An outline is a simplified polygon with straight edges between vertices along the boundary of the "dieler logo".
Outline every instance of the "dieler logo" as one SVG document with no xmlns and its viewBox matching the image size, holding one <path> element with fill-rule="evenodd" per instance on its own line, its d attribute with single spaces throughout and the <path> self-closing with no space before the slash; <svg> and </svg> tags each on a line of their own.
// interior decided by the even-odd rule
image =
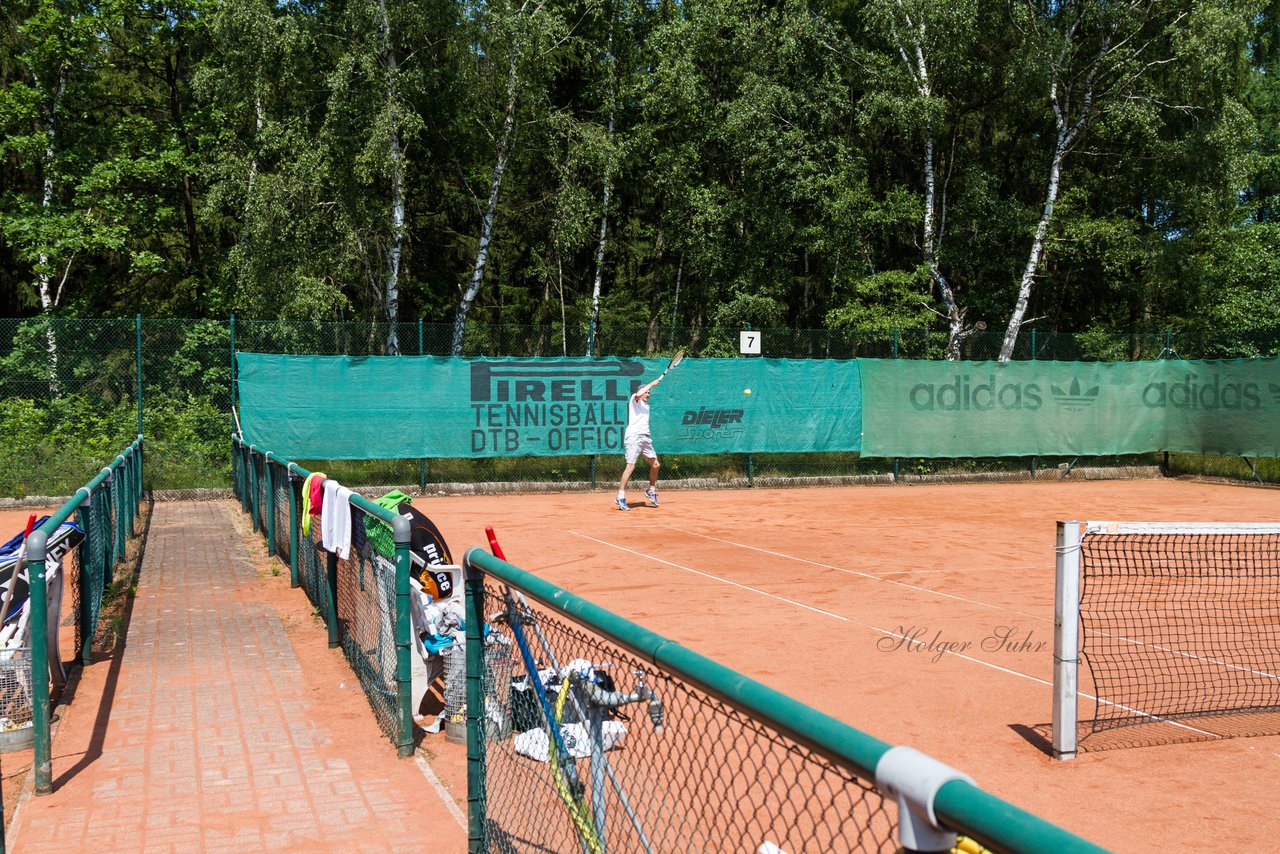
<svg viewBox="0 0 1280 854">
<path fill-rule="evenodd" d="M 718 429 L 728 424 L 741 424 L 744 413 L 743 409 L 709 409 L 701 407 L 697 410 L 688 410 L 683 413 L 682 424 L 686 426 L 699 425 L 709 426 L 713 429 Z"/>
<path fill-rule="evenodd" d="M 1071 384 L 1065 389 L 1051 383 L 1050 390 L 1055 400 L 1061 408 L 1070 411 L 1079 411 L 1092 405 L 1098 398 L 1100 387 L 1095 386 L 1087 390 L 1083 390 L 1078 378 L 1073 378 Z"/>
<path fill-rule="evenodd" d="M 743 433 L 745 429 L 743 425 L 744 409 L 727 409 L 700 407 L 696 410 L 686 410 L 682 416 L 682 438 L 689 441 L 712 440 L 725 440 Z"/>
</svg>

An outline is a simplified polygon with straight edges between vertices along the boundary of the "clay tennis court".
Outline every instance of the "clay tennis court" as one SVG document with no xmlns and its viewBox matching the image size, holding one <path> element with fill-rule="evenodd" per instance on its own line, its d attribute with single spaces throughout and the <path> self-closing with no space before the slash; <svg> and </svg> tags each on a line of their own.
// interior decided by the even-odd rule
<svg viewBox="0 0 1280 854">
<path fill-rule="evenodd" d="M 1173 480 L 1151 480 L 693 491 L 664 488 L 661 509 L 635 505 L 629 514 L 612 509 L 610 492 L 492 497 L 427 496 L 414 502 L 443 530 L 458 560 L 468 547 L 485 544 L 484 525 L 493 525 L 511 562 L 892 744 L 910 744 L 973 776 L 981 788 L 1117 851 L 1164 851 L 1176 848 L 1269 849 L 1280 828 L 1280 795 L 1270 781 L 1280 768 L 1280 736 L 1169 743 L 1155 728 L 1134 727 L 1065 763 L 1048 756 L 1052 669 L 1055 523 L 1058 519 L 1217 522 L 1275 522 L 1278 494 L 1274 489 Z M 455 776 L 463 749 L 440 741 L 442 777 Z"/>
</svg>

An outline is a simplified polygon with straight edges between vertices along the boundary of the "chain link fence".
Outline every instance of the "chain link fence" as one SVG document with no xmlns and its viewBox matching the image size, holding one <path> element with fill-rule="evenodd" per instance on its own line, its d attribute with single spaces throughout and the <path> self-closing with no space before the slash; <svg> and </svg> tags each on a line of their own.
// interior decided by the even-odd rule
<svg viewBox="0 0 1280 854">
<path fill-rule="evenodd" d="M 484 587 L 484 608 L 495 628 L 485 640 L 487 693 L 484 717 L 485 851 L 758 851 L 768 842 L 785 851 L 894 852 L 898 811 L 868 782 L 753 716 L 558 615 L 516 600 L 519 595 L 492 582 Z"/>
<path fill-rule="evenodd" d="M 96 471 L 101 459 L 140 433 L 148 437 L 148 485 L 160 500 L 229 495 L 232 475 L 226 440 L 234 428 L 232 401 L 233 350 L 302 355 L 449 355 L 453 324 L 162 319 L 0 318 L 0 500 L 66 496 Z M 1040 480 L 1067 466 L 1073 478 L 1087 471 L 1161 465 L 1162 459 L 873 460 L 850 454 L 758 454 L 664 457 L 664 479 L 693 487 L 858 482 L 862 480 L 973 476 Z M 588 456 L 304 462 L 351 484 L 434 491 L 572 489 L 612 485 L 621 467 L 617 459 Z M 656 356 L 682 348 L 697 357 L 737 357 L 739 328 L 603 327 L 592 334 L 585 327 L 493 325 L 468 324 L 462 353 L 467 356 Z M 1081 360 L 1254 357 L 1280 355 L 1280 328 L 1217 333 L 1191 329 L 1129 335 L 1044 333 L 1031 327 L 1019 337 L 1014 359 Z M 762 356 L 777 358 L 943 358 L 946 334 L 927 330 L 892 329 L 874 332 L 762 328 Z M 1208 474 L 1219 469 L 1236 479 L 1278 481 L 1274 461 L 1219 461 L 1200 472 L 1196 459 L 1180 457 L 1176 472 Z M 961 355 L 966 360 L 995 359 L 1003 335 L 984 331 L 964 340 Z"/>
<path fill-rule="evenodd" d="M 350 548 L 345 558 L 322 547 L 321 518 L 306 512 L 303 498 L 308 472 L 235 442 L 232 453 L 232 482 L 243 511 L 250 514 L 253 530 L 263 535 L 269 553 L 290 567 L 291 585 L 303 589 L 316 612 L 325 622 L 331 647 L 341 647 L 371 706 L 380 728 L 398 744 L 405 739 L 402 690 L 399 684 L 396 635 L 396 560 L 390 526 L 353 502 L 350 506 Z"/>
<path fill-rule="evenodd" d="M 886 852 L 909 850 L 1096 852 L 1098 847 L 978 790 L 955 786 L 950 805 L 926 781 L 955 780 L 958 774 L 922 754 L 894 748 L 503 561 L 476 548 L 466 552 L 466 708 L 470 850 L 611 852 L 703 851 L 782 852 L 811 851 Z M 937 820 L 926 843 L 923 815 Z"/>
</svg>

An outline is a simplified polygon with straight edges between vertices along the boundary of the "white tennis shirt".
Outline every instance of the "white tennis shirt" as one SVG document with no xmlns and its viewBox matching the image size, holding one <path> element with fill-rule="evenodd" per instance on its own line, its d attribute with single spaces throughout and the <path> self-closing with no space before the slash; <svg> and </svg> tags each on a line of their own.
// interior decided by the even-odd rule
<svg viewBox="0 0 1280 854">
<path fill-rule="evenodd" d="M 624 441 L 629 441 L 640 436 L 647 436 L 650 432 L 650 408 L 647 402 L 641 400 L 633 394 L 629 401 L 629 413 L 628 424 L 625 432 Z"/>
</svg>

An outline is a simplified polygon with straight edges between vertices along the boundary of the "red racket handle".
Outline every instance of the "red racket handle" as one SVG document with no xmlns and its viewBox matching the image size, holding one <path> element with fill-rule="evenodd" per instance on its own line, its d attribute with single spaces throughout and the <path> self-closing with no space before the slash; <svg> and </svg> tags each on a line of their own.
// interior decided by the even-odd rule
<svg viewBox="0 0 1280 854">
<path fill-rule="evenodd" d="M 24 535 L 24 539 L 30 536 L 35 526 L 36 516 L 35 514 L 31 514 L 26 525 Z"/>
<path fill-rule="evenodd" d="M 505 556 L 496 538 L 494 530 L 491 526 L 486 526 L 485 530 L 493 553 L 497 557 L 502 560 L 506 560 Z"/>
</svg>

